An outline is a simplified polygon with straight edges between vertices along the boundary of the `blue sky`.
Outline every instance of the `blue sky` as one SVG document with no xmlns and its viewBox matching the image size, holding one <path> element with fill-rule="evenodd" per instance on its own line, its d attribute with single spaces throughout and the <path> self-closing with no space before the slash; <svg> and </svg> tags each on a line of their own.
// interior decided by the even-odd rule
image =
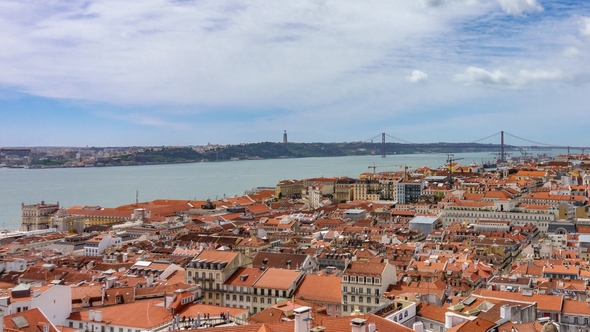
<svg viewBox="0 0 590 332">
<path fill-rule="evenodd" d="M 0 146 L 101 146 L 233 144 L 263 141 L 281 141 L 283 130 L 287 130 L 291 142 L 333 142 L 366 140 L 383 132 L 412 142 L 471 142 L 502 130 L 534 141 L 577 146 L 590 146 L 588 106 L 590 101 L 590 1 L 511 0 L 372 0 L 230 1 L 110 0 L 64 1 L 3 0 L 0 5 Z M 527 144 L 508 137 L 507 144 Z M 498 136 L 483 143 L 497 143 Z"/>
</svg>

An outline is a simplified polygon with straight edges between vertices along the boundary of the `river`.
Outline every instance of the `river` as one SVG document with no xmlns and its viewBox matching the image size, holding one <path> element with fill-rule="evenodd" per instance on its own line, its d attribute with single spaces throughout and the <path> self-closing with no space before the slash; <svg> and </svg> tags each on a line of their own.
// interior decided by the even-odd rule
<svg viewBox="0 0 590 332">
<path fill-rule="evenodd" d="M 70 168 L 48 169 L 0 169 L 0 228 L 5 229 L 17 229 L 19 225 L 21 203 L 32 204 L 44 201 L 48 203 L 60 202 L 60 206 L 68 207 L 78 205 L 98 205 L 104 207 L 113 207 L 134 202 L 137 190 L 140 202 L 157 199 L 217 199 L 226 196 L 242 195 L 245 191 L 259 186 L 274 187 L 278 181 L 285 179 L 300 179 L 312 177 L 326 177 L 341 176 L 358 177 L 360 173 L 372 171 L 368 166 L 377 165 L 376 171 L 398 171 L 403 168 L 398 165 L 407 165 L 413 168 L 422 166 L 439 167 L 446 164 L 447 154 L 408 154 L 406 155 L 391 155 L 384 158 L 380 156 L 357 156 L 237 161 L 140 166 Z M 473 162 L 492 161 L 494 157 L 491 153 L 456 153 L 453 158 L 464 158 L 459 162 L 467 165 Z"/>
</svg>

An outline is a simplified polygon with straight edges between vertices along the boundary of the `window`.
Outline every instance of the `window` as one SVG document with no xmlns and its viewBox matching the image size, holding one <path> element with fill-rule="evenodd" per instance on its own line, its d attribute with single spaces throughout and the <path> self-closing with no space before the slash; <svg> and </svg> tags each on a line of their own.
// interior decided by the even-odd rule
<svg viewBox="0 0 590 332">
<path fill-rule="evenodd" d="M 343 292 L 346 292 L 344 293 L 348 292 L 348 290 L 347 286 L 343 286 Z"/>
<path fill-rule="evenodd" d="M 363 293 L 363 288 L 359 287 L 358 291 L 360 295 L 361 294 Z"/>
<path fill-rule="evenodd" d="M 257 303 L 258 301 L 257 302 L 257 297 L 253 297 L 253 303 Z"/>
<path fill-rule="evenodd" d="M 73 329 L 73 322 L 69 322 L 69 327 L 72 327 Z"/>
<path fill-rule="evenodd" d="M 374 283 L 377 284 L 381 283 L 380 282 L 380 279 L 379 278 L 375 278 L 375 279 Z"/>
<path fill-rule="evenodd" d="M 217 292 L 215 297 L 218 301 L 220 298 L 220 294 L 218 293 Z"/>
<path fill-rule="evenodd" d="M 350 279 L 351 282 L 356 282 L 356 277 L 355 276 L 351 276 Z"/>
<path fill-rule="evenodd" d="M 358 277 L 358 282 L 360 283 L 364 283 L 364 277 Z"/>
<path fill-rule="evenodd" d="M 264 289 L 260 289 L 260 295 L 264 295 Z"/>
<path fill-rule="evenodd" d="M 351 296 L 351 301 L 354 302 L 356 301 L 355 296 Z"/>
<path fill-rule="evenodd" d="M 370 284 L 371 282 L 372 284 L 372 278 L 371 277 L 367 277 L 366 279 L 366 283 Z"/>
<path fill-rule="evenodd" d="M 226 300 L 230 300 L 230 295 L 228 294 L 226 294 Z"/>
<path fill-rule="evenodd" d="M 272 304 L 272 302 L 271 298 L 268 298 L 267 301 L 268 304 Z"/>
<path fill-rule="evenodd" d="M 360 295 L 358 301 L 361 303 L 363 303 L 363 297 L 361 296 Z"/>
<path fill-rule="evenodd" d="M 348 301 L 347 295 L 343 295 L 343 301 L 346 302 Z"/>
<path fill-rule="evenodd" d="M 240 295 L 239 297 L 239 301 L 242 302 L 244 301 L 244 296 Z"/>
<path fill-rule="evenodd" d="M 371 293 L 371 288 L 367 288 L 366 291 L 369 296 Z"/>
<path fill-rule="evenodd" d="M 235 301 L 237 300 L 237 296 L 236 295 L 232 295 L 232 300 Z"/>
<path fill-rule="evenodd" d="M 348 276 L 343 276 L 343 280 L 344 282 L 348 282 Z"/>
<path fill-rule="evenodd" d="M 192 277 L 192 271 L 188 271 L 187 273 L 188 277 Z"/>
<path fill-rule="evenodd" d="M 375 298 L 374 300 L 375 304 L 379 304 L 379 298 Z"/>
<path fill-rule="evenodd" d="M 347 305 L 343 305 L 343 311 L 346 312 L 348 311 L 348 306 Z"/>
<path fill-rule="evenodd" d="M 247 296 L 246 298 L 246 302 L 250 302 L 250 296 Z"/>
</svg>

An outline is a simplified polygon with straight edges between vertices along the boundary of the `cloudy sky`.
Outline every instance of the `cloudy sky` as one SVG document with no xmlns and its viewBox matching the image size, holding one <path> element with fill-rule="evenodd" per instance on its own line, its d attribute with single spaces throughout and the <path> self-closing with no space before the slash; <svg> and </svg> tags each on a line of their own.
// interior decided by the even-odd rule
<svg viewBox="0 0 590 332">
<path fill-rule="evenodd" d="M 0 146 L 94 146 L 231 144 L 265 141 L 281 141 L 285 129 L 293 142 L 332 142 L 369 140 L 383 132 L 410 142 L 471 142 L 502 131 L 536 142 L 590 147 L 590 0 L 558 0 L 301 0 L 295 1 L 89 0 L 85 1 L 47 0 L 2 0 L 0 10 Z M 508 144 L 529 144 L 507 136 Z M 499 143 L 498 135 L 482 142 Z"/>
</svg>

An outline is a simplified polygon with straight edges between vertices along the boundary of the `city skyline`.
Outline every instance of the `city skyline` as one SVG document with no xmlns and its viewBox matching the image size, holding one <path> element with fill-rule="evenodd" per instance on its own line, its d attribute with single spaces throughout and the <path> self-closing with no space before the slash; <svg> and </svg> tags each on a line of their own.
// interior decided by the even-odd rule
<svg viewBox="0 0 590 332">
<path fill-rule="evenodd" d="M 590 146 L 585 129 L 589 125 L 584 108 L 590 101 L 587 91 L 590 74 L 590 3 L 581 1 L 505 0 L 444 0 L 348 2 L 308 1 L 292 3 L 243 2 L 237 1 L 204 2 L 155 0 L 123 3 L 108 0 L 77 3 L 57 1 L 42 3 L 14 1 L 0 2 L 0 27 L 5 33 L 0 38 L 0 115 L 4 125 L 0 135 L 0 146 L 139 146 L 233 144 L 281 140 L 285 129 L 291 142 L 333 142 L 366 140 L 382 132 L 413 142 L 470 142 L 503 130 L 531 140 L 553 144 Z M 497 137 L 483 143 L 500 143 Z M 520 145 L 517 140 L 506 143 Z"/>
</svg>

